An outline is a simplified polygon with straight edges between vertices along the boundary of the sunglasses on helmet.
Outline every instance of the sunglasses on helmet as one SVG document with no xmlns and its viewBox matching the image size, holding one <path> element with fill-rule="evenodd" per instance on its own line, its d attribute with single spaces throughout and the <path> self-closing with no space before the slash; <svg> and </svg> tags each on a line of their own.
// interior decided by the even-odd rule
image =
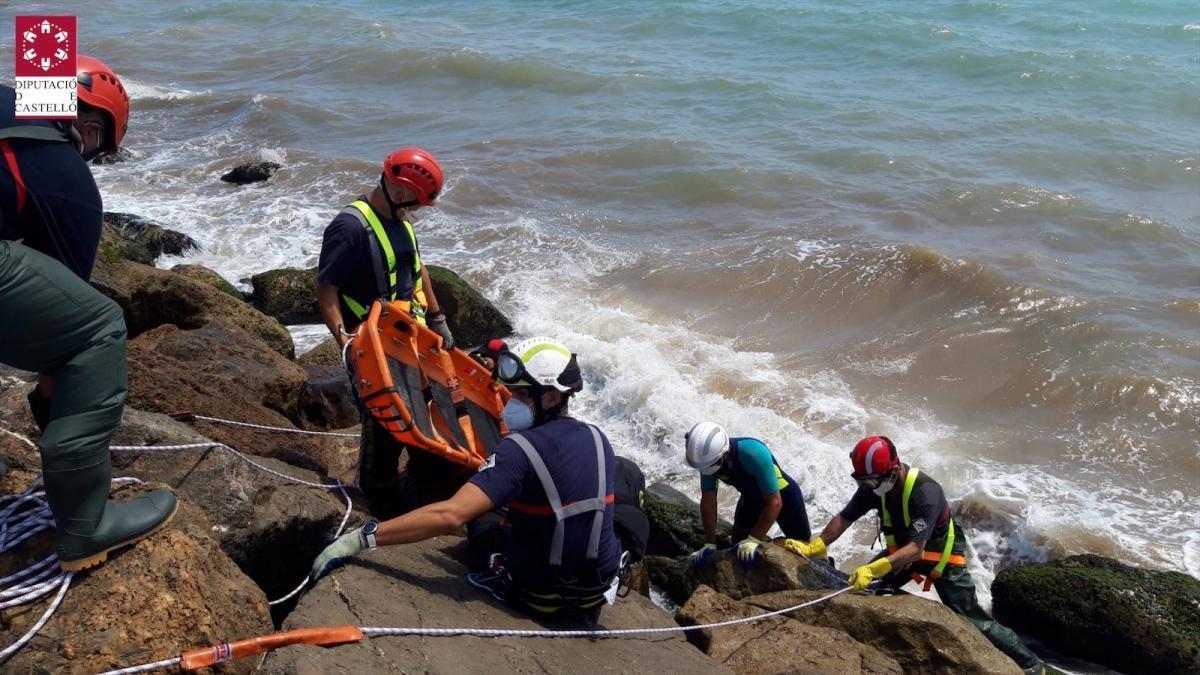
<svg viewBox="0 0 1200 675">
<path fill-rule="evenodd" d="M 856 481 L 858 485 L 866 487 L 872 490 L 879 488 L 881 484 L 889 478 L 891 471 L 887 474 L 879 475 L 871 475 L 863 476 L 852 473 L 851 477 Z"/>
<path fill-rule="evenodd" d="M 508 349 L 505 345 L 496 358 L 496 363 L 494 374 L 496 380 L 507 386 L 527 386 L 540 387 L 545 386 L 527 370 L 522 360 Z M 581 382 L 581 374 L 577 365 L 576 356 L 572 354 L 569 363 L 562 373 L 557 378 L 558 384 L 577 390 Z"/>
</svg>

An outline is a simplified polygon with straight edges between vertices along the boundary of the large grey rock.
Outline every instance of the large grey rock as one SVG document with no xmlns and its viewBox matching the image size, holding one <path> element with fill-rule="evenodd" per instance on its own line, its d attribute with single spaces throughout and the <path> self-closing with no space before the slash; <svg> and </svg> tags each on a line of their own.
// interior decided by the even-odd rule
<svg viewBox="0 0 1200 675">
<path fill-rule="evenodd" d="M 102 262 L 114 262 L 118 260 L 128 260 L 144 264 L 152 264 L 157 257 L 164 254 L 177 255 L 199 248 L 198 244 L 188 235 L 168 228 L 152 220 L 135 214 L 112 212 L 104 212 L 103 217 L 102 235 L 97 257 Z"/>
<path fill-rule="evenodd" d="M 345 368 L 339 365 L 325 366 L 302 365 L 309 377 L 301 392 L 300 405 L 300 413 L 306 428 L 334 429 L 352 426 L 360 422 L 360 412 L 355 395 Z"/>
<path fill-rule="evenodd" d="M 911 595 L 873 596 L 854 594 L 844 594 L 787 615 L 803 623 L 841 630 L 859 642 L 870 645 L 897 660 L 906 672 L 920 673 L 1020 675 L 1021 671 L 1015 663 L 991 644 L 968 620 L 954 613 L 942 604 Z M 742 600 L 744 604 L 772 611 L 788 608 L 826 595 L 828 591 L 794 590 L 754 596 Z"/>
<path fill-rule="evenodd" d="M 705 585 L 734 599 L 778 591 L 801 589 L 835 589 L 843 587 L 845 583 L 831 569 L 797 555 L 773 543 L 766 543 L 761 548 L 761 556 L 752 564 L 745 564 L 738 561 L 735 554 L 729 549 L 718 550 L 703 566 L 689 570 L 689 580 L 693 588 L 700 585 Z"/>
<path fill-rule="evenodd" d="M 689 632 L 688 639 L 708 655 L 741 675 L 776 673 L 880 674 L 899 675 L 904 672 L 896 660 L 875 648 L 856 641 L 844 632 L 829 628 L 809 625 L 780 615 L 763 620 L 727 627 Z M 716 623 L 763 614 L 763 610 L 734 600 L 701 585 L 675 617 L 680 624 L 686 626 Z"/>
<path fill-rule="evenodd" d="M 662 483 L 656 483 L 647 488 L 644 501 L 644 509 L 651 526 L 647 553 L 672 557 L 689 554 L 706 544 L 698 504 L 672 487 Z M 727 548 L 732 544 L 730 536 L 731 524 L 719 520 L 717 534 L 717 546 Z"/>
<path fill-rule="evenodd" d="M 242 184 L 265 181 L 272 176 L 282 167 L 279 163 L 265 161 L 263 162 L 256 162 L 239 165 L 220 177 L 221 181 L 237 184 Z"/>
<path fill-rule="evenodd" d="M 379 637 L 330 649 L 291 647 L 272 653 L 263 664 L 262 673 L 373 673 L 411 671 L 446 673 L 502 673 L 633 672 L 728 673 L 728 669 L 691 647 L 679 633 L 611 639 L 484 638 L 465 636 L 438 638 Z M 448 549 L 464 545 L 458 537 L 441 537 L 418 544 L 390 547 L 368 552 L 333 572 L 306 594 L 284 623 L 284 628 L 319 625 L 357 625 L 545 629 L 565 626 L 549 621 L 544 625 L 499 603 L 469 585 L 464 578 L 467 570 Z M 638 594 L 631 594 L 603 611 L 599 623 L 605 628 L 661 627 L 675 625 L 667 615 Z"/>
<path fill-rule="evenodd" d="M 447 321 L 453 332 L 457 343 L 461 348 L 480 344 L 492 338 L 503 338 L 512 334 L 513 328 L 510 320 L 473 287 L 452 270 L 435 265 L 428 265 L 429 275 L 441 308 L 446 313 Z"/>
<path fill-rule="evenodd" d="M 1200 581 L 1183 573 L 1140 569 L 1098 555 L 1080 555 L 1044 564 L 1029 565 L 1005 570 L 998 574 L 992 587 L 993 606 L 997 618 L 1014 629 L 1026 632 L 1058 651 L 1094 661 L 1128 673 L 1200 673 Z"/>
<path fill-rule="evenodd" d="M 303 270 L 290 268 L 272 270 L 253 275 L 250 280 L 253 288 L 252 302 L 259 310 L 285 324 L 322 323 L 315 295 L 317 268 Z"/>
</svg>

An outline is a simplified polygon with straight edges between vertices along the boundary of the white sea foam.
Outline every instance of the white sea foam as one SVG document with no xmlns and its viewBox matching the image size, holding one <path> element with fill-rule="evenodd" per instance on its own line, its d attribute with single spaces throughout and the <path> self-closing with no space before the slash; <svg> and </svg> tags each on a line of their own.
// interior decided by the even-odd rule
<svg viewBox="0 0 1200 675">
<path fill-rule="evenodd" d="M 149 100 L 176 101 L 204 97 L 212 94 L 212 90 L 194 91 L 171 85 L 158 85 L 139 82 L 130 78 L 122 77 L 122 83 L 131 100 L 135 102 Z"/>
</svg>

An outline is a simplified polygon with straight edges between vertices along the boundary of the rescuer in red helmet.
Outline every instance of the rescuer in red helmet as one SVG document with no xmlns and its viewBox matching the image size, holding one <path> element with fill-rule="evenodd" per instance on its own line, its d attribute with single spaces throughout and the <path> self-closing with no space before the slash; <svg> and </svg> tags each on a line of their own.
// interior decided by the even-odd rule
<svg viewBox="0 0 1200 675">
<path fill-rule="evenodd" d="M 826 557 L 826 546 L 834 543 L 853 523 L 873 508 L 880 511 L 880 528 L 886 540 L 888 550 L 852 573 L 848 582 L 857 590 L 864 590 L 875 580 L 896 589 L 913 580 L 924 584 L 924 590 L 933 587 L 944 604 L 955 612 L 967 618 L 999 649 L 1011 658 L 1028 674 L 1042 673 L 1042 663 L 1012 630 L 995 621 L 978 603 L 974 583 L 968 570 L 965 557 L 966 532 L 955 523 L 941 485 L 925 473 L 900 461 L 895 445 L 885 436 L 874 435 L 861 439 L 850 453 L 854 479 L 859 487 L 847 505 L 829 522 L 820 535 L 807 542 L 791 539 L 785 540 L 784 547 L 809 558 Z"/>
<path fill-rule="evenodd" d="M 317 302 L 323 320 L 341 347 L 350 339 L 346 336 L 364 320 L 375 299 L 407 303 L 414 318 L 439 334 L 446 349 L 456 345 L 421 257 L 416 235 L 409 219 L 418 209 L 435 205 L 445 182 L 443 171 L 433 154 L 419 147 L 404 147 L 389 154 L 384 161 L 378 183 L 368 195 L 363 195 L 340 211 L 324 231 L 317 278 Z M 396 501 L 400 444 L 364 410 L 359 481 L 363 492 L 371 499 L 373 512 L 384 519 L 403 509 Z M 425 453 L 414 453 L 410 459 L 422 464 L 443 462 Z M 436 467 L 432 467 L 437 474 L 450 472 Z"/>
</svg>

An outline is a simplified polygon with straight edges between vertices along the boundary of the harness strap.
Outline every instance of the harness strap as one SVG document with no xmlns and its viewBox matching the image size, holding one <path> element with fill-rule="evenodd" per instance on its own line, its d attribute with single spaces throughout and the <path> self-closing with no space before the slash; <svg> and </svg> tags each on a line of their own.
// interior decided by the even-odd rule
<svg viewBox="0 0 1200 675">
<path fill-rule="evenodd" d="M 614 499 L 613 495 L 606 494 L 606 478 L 603 445 L 599 432 L 595 427 L 589 425 L 595 443 L 599 484 L 597 497 L 577 501 L 564 506 L 552 477 L 540 455 L 531 443 L 520 433 L 511 434 L 509 438 L 513 439 L 524 452 L 539 479 L 547 498 L 548 504 L 547 508 L 553 513 L 556 521 L 551 543 L 549 565 L 561 567 L 566 518 L 594 511 L 595 513 L 589 535 L 589 542 L 586 555 L 587 559 L 594 560 L 598 558 L 598 549 L 604 513 L 608 504 Z M 520 511 L 529 506 L 523 504 L 516 509 Z"/>
<path fill-rule="evenodd" d="M 554 516 L 554 513 L 550 506 L 544 505 L 529 504 L 524 502 L 515 501 L 508 504 L 509 508 L 515 511 L 530 515 Z M 564 513 L 572 507 L 577 504 L 583 503 L 591 505 L 596 501 L 593 497 L 588 499 L 564 504 Z M 615 494 L 607 494 L 604 499 L 605 506 L 615 503 Z"/>
<path fill-rule="evenodd" d="M 358 200 L 352 204 L 342 209 L 341 213 L 349 214 L 356 219 L 367 233 L 370 241 L 369 249 L 372 260 L 372 268 L 375 276 L 378 297 L 395 300 L 395 281 L 396 277 L 394 252 L 386 235 L 376 230 L 372 211 L 368 216 L 370 206 Z M 368 309 L 348 295 L 343 294 L 346 303 L 359 319 L 365 318 Z M 385 266 L 380 248 L 387 255 L 387 265 Z"/>
<path fill-rule="evenodd" d="M 16 196 L 16 208 L 18 214 L 23 210 L 27 197 L 27 189 L 20 172 L 19 166 L 16 160 L 15 154 L 7 140 L 0 139 L 0 152 L 3 153 L 5 161 L 13 179 Z"/>
<path fill-rule="evenodd" d="M 396 255 L 386 231 L 369 204 L 362 200 L 357 200 L 341 211 L 354 217 L 368 234 L 368 239 L 373 240 L 369 246 L 376 283 L 378 297 L 392 301 L 396 300 L 398 283 Z M 409 312 L 423 325 L 426 303 L 421 272 L 422 267 L 414 230 L 409 222 L 402 221 L 413 249 L 413 271 L 414 277 L 412 302 Z M 359 319 L 363 319 L 370 309 L 346 294 L 342 294 L 343 300 Z"/>
<path fill-rule="evenodd" d="M 953 518 L 949 516 L 948 532 L 941 552 L 925 550 L 922 555 L 923 560 L 936 563 L 927 577 L 914 572 L 911 577 L 918 583 L 924 582 L 924 590 L 928 591 L 932 584 L 941 577 L 947 564 L 966 566 L 965 556 L 953 555 L 952 551 L 955 540 L 955 527 Z M 902 497 L 902 514 L 905 528 L 910 527 L 909 502 L 910 496 L 920 470 L 914 467 L 908 472 Z M 894 554 L 898 549 L 894 535 L 886 532 L 893 526 L 886 504 L 885 498 L 881 496 L 881 522 L 885 532 L 888 554 Z"/>
</svg>

